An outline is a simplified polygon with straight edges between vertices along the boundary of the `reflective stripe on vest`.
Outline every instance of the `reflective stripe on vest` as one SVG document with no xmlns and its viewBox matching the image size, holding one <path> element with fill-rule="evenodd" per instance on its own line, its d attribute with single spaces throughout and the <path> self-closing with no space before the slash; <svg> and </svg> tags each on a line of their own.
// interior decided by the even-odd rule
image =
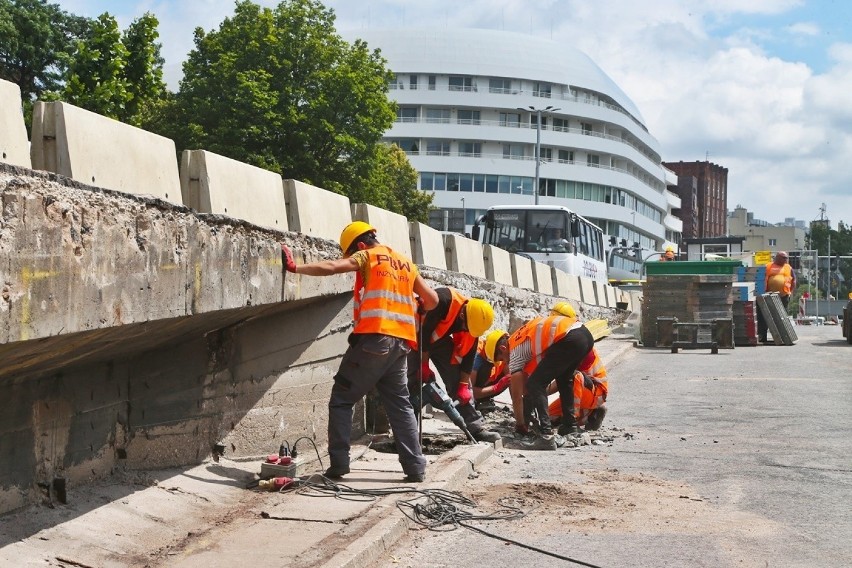
<svg viewBox="0 0 852 568">
<path fill-rule="evenodd" d="M 523 369 L 527 376 L 531 375 L 543 357 L 546 350 L 556 342 L 563 338 L 577 321 L 577 319 L 558 315 L 537 317 L 523 325 L 510 338 L 510 350 L 528 340 L 530 341 L 531 358 L 526 364 Z"/>
<path fill-rule="evenodd" d="M 454 346 L 451 358 L 451 364 L 458 365 L 470 351 L 476 341 L 476 339 L 467 332 L 454 332 L 452 338 Z"/>
<path fill-rule="evenodd" d="M 383 245 L 377 245 L 367 250 L 368 262 L 367 270 L 369 275 L 365 282 L 359 270 L 356 276 L 356 283 L 354 293 L 354 314 L 355 324 L 354 333 L 379 333 L 407 340 L 412 343 L 416 341 L 416 305 L 414 299 L 414 283 L 418 273 L 417 268 L 412 261 Z"/>
</svg>

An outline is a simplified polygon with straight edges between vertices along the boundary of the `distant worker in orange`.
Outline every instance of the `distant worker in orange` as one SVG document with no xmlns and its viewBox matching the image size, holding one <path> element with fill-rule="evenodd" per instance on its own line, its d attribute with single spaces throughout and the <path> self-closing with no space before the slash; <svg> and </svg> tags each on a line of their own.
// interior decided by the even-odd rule
<svg viewBox="0 0 852 568">
<path fill-rule="evenodd" d="M 781 301 L 786 310 L 789 303 L 791 295 L 796 286 L 796 275 L 789 263 L 789 256 L 787 252 L 783 251 L 778 251 L 775 256 L 773 262 L 766 265 L 765 285 L 767 293 L 771 292 L 778 293 Z M 767 335 L 768 327 L 761 310 L 758 310 L 758 334 L 760 343 L 768 343 Z"/>
<path fill-rule="evenodd" d="M 409 483 L 424 481 L 426 461 L 422 453 L 414 410 L 410 401 L 407 381 L 409 353 L 416 347 L 418 303 L 425 312 L 435 308 L 439 301 L 438 293 L 425 282 L 412 260 L 377 241 L 375 228 L 365 222 L 357 221 L 346 226 L 341 233 L 340 242 L 343 258 L 297 265 L 289 248 L 281 243 L 283 268 L 288 272 L 313 276 L 323 276 L 356 271 L 354 294 L 354 329 L 349 338 L 349 344 L 334 380 L 328 405 L 328 448 L 330 465 L 324 476 L 338 479 L 350 472 L 350 443 L 354 405 L 374 387 L 378 390 L 394 435 L 400 463 Z"/>
<path fill-rule="evenodd" d="M 675 259 L 674 249 L 670 246 L 665 249 L 664 254 L 660 256 L 659 261 L 674 261 Z"/>
</svg>

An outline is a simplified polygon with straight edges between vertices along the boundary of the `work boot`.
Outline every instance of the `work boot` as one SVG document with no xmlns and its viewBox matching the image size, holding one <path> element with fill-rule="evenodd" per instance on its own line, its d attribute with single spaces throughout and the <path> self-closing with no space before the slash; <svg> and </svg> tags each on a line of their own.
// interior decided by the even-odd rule
<svg viewBox="0 0 852 568">
<path fill-rule="evenodd" d="M 414 473 L 412 474 L 407 474 L 404 479 L 404 482 L 409 483 L 422 483 L 425 479 L 425 473 Z"/>
<path fill-rule="evenodd" d="M 575 421 L 571 420 L 572 421 L 565 421 L 559 426 L 558 430 L 558 434 L 562 436 L 578 436 L 582 433 Z"/>
<path fill-rule="evenodd" d="M 589 414 L 585 427 L 586 431 L 592 431 L 597 430 L 600 428 L 607 411 L 606 407 L 601 407 L 594 410 Z"/>
<path fill-rule="evenodd" d="M 496 410 L 496 404 L 493 398 L 488 398 L 476 402 L 476 409 L 483 415 L 487 414 Z"/>
<path fill-rule="evenodd" d="M 473 437 L 478 441 L 483 442 L 487 442 L 491 443 L 499 441 L 501 439 L 501 435 L 497 432 L 493 431 L 481 430 L 477 432 L 472 432 Z"/>
<path fill-rule="evenodd" d="M 553 451 L 557 449 L 557 442 L 556 438 L 552 433 L 547 435 L 542 435 L 538 436 L 532 435 L 520 440 L 520 444 L 524 449 L 535 450 L 548 450 Z"/>
<path fill-rule="evenodd" d="M 350 468 L 347 466 L 343 467 L 337 466 L 331 466 L 325 471 L 324 476 L 330 479 L 339 479 L 350 472 Z"/>
</svg>

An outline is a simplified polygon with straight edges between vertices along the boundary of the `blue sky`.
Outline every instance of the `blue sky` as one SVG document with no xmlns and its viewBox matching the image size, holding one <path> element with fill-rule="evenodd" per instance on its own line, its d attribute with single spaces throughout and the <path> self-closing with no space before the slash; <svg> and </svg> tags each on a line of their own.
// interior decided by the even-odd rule
<svg viewBox="0 0 852 568">
<path fill-rule="evenodd" d="M 818 217 L 820 204 L 824 202 L 832 222 L 852 223 L 852 96 L 852 3 L 847 0 L 611 0 L 465 0 L 331 0 L 324 3 L 336 11 L 338 30 L 407 26 L 491 28 L 547 36 L 585 51 L 637 104 L 652 134 L 662 143 L 664 161 L 710 160 L 729 169 L 729 209 L 741 204 L 763 221 L 779 222 L 790 216 L 808 221 Z M 109 10 L 124 26 L 147 10 L 159 17 L 168 84 L 176 90 L 181 74 L 180 64 L 192 46 L 193 27 L 213 29 L 233 11 L 234 2 L 226 0 L 59 0 L 64 10 L 92 17 Z M 276 1 L 260 0 L 259 4 L 274 5 Z"/>
</svg>

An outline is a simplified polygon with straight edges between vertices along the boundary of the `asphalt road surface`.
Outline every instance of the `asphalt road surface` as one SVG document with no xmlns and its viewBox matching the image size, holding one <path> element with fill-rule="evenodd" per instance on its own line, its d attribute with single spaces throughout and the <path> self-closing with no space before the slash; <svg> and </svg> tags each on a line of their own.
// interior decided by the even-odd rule
<svg viewBox="0 0 852 568">
<path fill-rule="evenodd" d="M 610 368 L 609 412 L 595 445 L 545 452 L 502 449 L 460 491 L 478 504 L 474 514 L 495 513 L 502 504 L 519 507 L 528 514 L 521 519 L 471 522 L 474 526 L 564 556 L 600 567 L 852 567 L 852 347 L 845 342 L 838 327 L 804 327 L 795 328 L 800 338 L 795 346 L 741 347 L 711 355 L 708 349 L 671 354 L 668 350 L 632 349 Z M 448 532 L 413 530 L 376 565 L 385 568 L 463 566 L 564 566 L 577 565 L 461 528 Z"/>
</svg>

